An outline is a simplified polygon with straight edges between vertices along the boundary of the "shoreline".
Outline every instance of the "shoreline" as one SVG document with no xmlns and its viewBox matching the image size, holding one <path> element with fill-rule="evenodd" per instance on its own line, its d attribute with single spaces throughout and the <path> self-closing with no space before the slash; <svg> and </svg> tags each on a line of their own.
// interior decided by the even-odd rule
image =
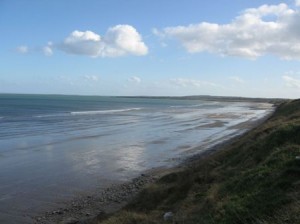
<svg viewBox="0 0 300 224">
<path fill-rule="evenodd" d="M 43 215 L 36 216 L 30 218 L 36 223 L 42 224 L 59 223 L 85 223 L 85 221 L 90 221 L 96 217 L 103 216 L 113 213 L 119 210 L 132 200 L 143 188 L 149 184 L 153 183 L 161 177 L 174 171 L 179 170 L 179 167 L 165 168 L 167 167 L 157 167 L 146 171 L 138 176 L 128 181 L 121 183 L 114 183 L 103 189 L 97 189 L 92 192 L 86 192 L 70 201 L 63 202 L 61 207 L 54 210 L 45 212 Z"/>
<path fill-rule="evenodd" d="M 164 175 L 178 171 L 192 165 L 193 163 L 205 158 L 225 148 L 229 145 L 238 140 L 240 137 L 245 135 L 265 122 L 273 115 L 278 105 L 273 104 L 273 110 L 266 115 L 254 121 L 253 120 L 249 120 L 240 124 L 238 128 L 238 134 L 235 134 L 226 138 L 217 144 L 213 145 L 202 151 L 200 150 L 203 146 L 197 146 L 191 149 L 199 152 L 184 159 L 181 162 L 173 167 L 161 167 L 153 168 L 144 172 L 138 176 L 128 181 L 119 183 L 114 183 L 103 189 L 96 189 L 92 192 L 86 192 L 79 196 L 77 196 L 72 200 L 63 202 L 61 207 L 51 211 L 48 211 L 38 216 L 30 217 L 33 221 L 33 223 L 45 224 L 56 223 L 72 224 L 73 223 L 87 223 L 107 217 L 107 215 L 114 213 L 121 209 L 126 205 L 146 186 L 154 182 Z"/>
</svg>

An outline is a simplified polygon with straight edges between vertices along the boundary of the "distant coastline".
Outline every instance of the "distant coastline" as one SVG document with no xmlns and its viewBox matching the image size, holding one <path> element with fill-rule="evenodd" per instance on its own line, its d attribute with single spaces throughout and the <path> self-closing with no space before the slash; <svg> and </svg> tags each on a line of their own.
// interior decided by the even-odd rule
<svg viewBox="0 0 300 224">
<path fill-rule="evenodd" d="M 254 98 L 249 97 L 245 97 L 225 96 L 221 96 L 201 95 L 194 95 L 192 96 L 116 96 L 114 97 L 123 98 L 143 98 L 148 99 L 146 98 L 155 99 L 177 99 L 196 100 L 213 101 L 217 101 L 221 100 L 227 102 L 254 102 L 269 103 L 276 104 L 276 105 L 286 101 L 290 99 L 280 98 L 262 98 L 252 97 Z"/>
<path fill-rule="evenodd" d="M 276 103 L 280 103 L 290 99 L 284 98 L 271 98 L 249 97 L 227 96 L 200 95 L 180 96 L 146 96 L 142 95 L 138 96 L 124 96 L 114 95 L 116 96 L 110 95 L 87 95 L 65 94 L 41 94 L 19 93 L 0 93 L 0 97 L 3 96 L 31 96 L 35 97 L 42 96 L 49 96 L 66 97 L 71 96 L 78 97 L 102 97 L 123 98 L 135 98 L 156 99 L 177 99 L 181 100 L 185 99 L 190 100 L 201 100 L 214 101 L 223 100 L 229 102 L 239 102 L 243 101 L 250 102 L 263 102 Z"/>
</svg>

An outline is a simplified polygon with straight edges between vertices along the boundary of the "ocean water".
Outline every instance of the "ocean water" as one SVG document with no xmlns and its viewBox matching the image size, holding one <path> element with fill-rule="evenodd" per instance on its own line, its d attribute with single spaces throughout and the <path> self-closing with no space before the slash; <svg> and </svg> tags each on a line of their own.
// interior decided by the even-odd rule
<svg viewBox="0 0 300 224">
<path fill-rule="evenodd" d="M 85 96 L 25 95 L 14 95 L 0 94 L 0 223 L 11 221 L 26 223 L 26 217 L 59 205 L 60 202 L 70 199 L 82 192 L 92 190 L 98 187 L 104 187 L 113 182 L 125 181 L 136 176 L 148 169 L 161 166 L 171 166 L 194 154 L 205 150 L 212 146 L 247 130 L 247 126 L 240 125 L 245 122 L 254 121 L 266 115 L 272 111 L 272 105 L 264 103 L 244 102 L 228 102 L 197 100 L 190 100 L 147 98 L 128 98 Z"/>
</svg>

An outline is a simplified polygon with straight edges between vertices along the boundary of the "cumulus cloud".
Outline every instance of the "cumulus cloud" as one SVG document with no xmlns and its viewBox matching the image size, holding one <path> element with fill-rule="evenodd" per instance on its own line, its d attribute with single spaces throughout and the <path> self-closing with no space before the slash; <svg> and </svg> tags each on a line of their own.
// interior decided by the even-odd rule
<svg viewBox="0 0 300 224">
<path fill-rule="evenodd" d="M 268 54 L 275 55 L 283 59 L 300 59 L 300 12 L 298 8 L 294 9 L 286 4 L 282 3 L 277 5 L 263 5 L 257 8 L 250 8 L 243 11 L 240 15 L 233 19 L 231 23 L 225 24 L 220 24 L 204 22 L 197 24 L 193 24 L 186 26 L 167 27 L 160 31 L 156 30 L 153 32 L 161 37 L 177 39 L 189 53 L 207 52 L 224 56 L 233 56 L 244 57 L 252 59 Z M 296 0 L 296 5 L 300 6 L 300 0 Z"/>
<path fill-rule="evenodd" d="M 25 54 L 29 52 L 29 50 L 28 46 L 23 45 L 18 47 L 17 46 L 17 50 L 16 48 L 17 52 L 18 52 L 22 54 Z"/>
<path fill-rule="evenodd" d="M 116 57 L 126 55 L 133 55 L 140 56 L 148 54 L 148 48 L 142 40 L 142 38 L 135 28 L 129 25 L 118 25 L 108 29 L 106 33 L 103 37 L 96 33 L 91 31 L 80 31 L 76 30 L 71 33 L 62 43 L 58 45 L 59 49 L 69 54 L 84 55 L 94 57 Z"/>
<path fill-rule="evenodd" d="M 287 87 L 293 88 L 300 89 L 300 80 L 287 75 L 286 75 L 282 76 L 282 77 Z"/>
<path fill-rule="evenodd" d="M 171 83 L 181 87 L 202 87 L 207 86 L 214 87 L 218 87 L 219 85 L 214 83 L 200 80 L 189 79 L 181 78 L 175 78 L 170 80 Z"/>
<path fill-rule="evenodd" d="M 128 81 L 130 82 L 137 83 L 137 84 L 141 83 L 141 78 L 140 78 L 136 76 L 133 76 L 129 78 Z"/>
</svg>

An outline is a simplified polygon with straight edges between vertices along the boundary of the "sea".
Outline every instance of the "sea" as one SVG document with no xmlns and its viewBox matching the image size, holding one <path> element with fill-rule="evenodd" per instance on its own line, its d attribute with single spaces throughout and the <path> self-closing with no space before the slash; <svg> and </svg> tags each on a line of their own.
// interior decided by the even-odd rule
<svg viewBox="0 0 300 224">
<path fill-rule="evenodd" d="M 131 179 L 152 168 L 173 166 L 196 154 L 203 152 L 224 141 L 241 134 L 249 129 L 248 123 L 255 122 L 269 114 L 274 110 L 270 103 L 254 102 L 226 102 L 226 100 L 186 99 L 176 98 L 122 97 L 42 95 L 0 94 L 0 223 L 30 223 L 29 217 L 58 206 L 61 201 L 70 200 L 83 192 L 91 191 L 97 188 L 105 187 L 112 183 L 126 181 Z"/>
</svg>

